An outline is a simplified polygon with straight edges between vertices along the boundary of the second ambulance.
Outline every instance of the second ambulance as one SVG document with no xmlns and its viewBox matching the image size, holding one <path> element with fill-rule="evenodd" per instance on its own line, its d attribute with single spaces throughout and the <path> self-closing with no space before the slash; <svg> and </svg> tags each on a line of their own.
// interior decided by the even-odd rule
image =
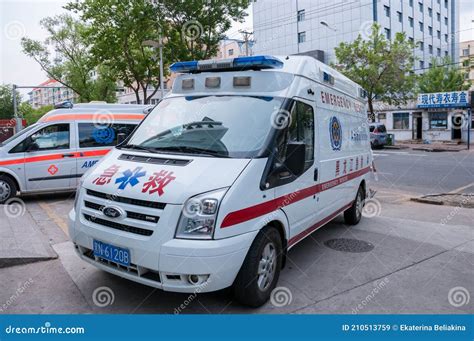
<svg viewBox="0 0 474 341">
<path fill-rule="evenodd" d="M 101 269 L 136 282 L 169 291 L 190 293 L 215 291 L 231 286 L 237 299 L 244 304 L 258 307 L 267 301 L 276 285 L 288 251 L 304 238 L 343 212 L 346 224 L 355 225 L 361 220 L 363 204 L 369 193 L 369 181 L 372 165 L 364 92 L 360 86 L 314 58 L 302 56 L 275 57 L 269 56 L 255 56 L 221 60 L 180 62 L 172 65 L 171 70 L 180 74 L 175 81 L 172 91 L 145 119 L 126 141 L 112 150 L 99 164 L 83 176 L 74 207 L 69 216 L 70 234 L 78 254 L 83 260 Z"/>
</svg>

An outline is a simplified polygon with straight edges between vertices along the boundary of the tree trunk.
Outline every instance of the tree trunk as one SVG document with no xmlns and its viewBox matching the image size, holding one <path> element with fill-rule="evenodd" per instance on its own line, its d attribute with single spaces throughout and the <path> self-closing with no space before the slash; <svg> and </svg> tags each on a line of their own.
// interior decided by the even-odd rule
<svg viewBox="0 0 474 341">
<path fill-rule="evenodd" d="M 137 104 L 140 104 L 140 100 L 139 91 L 140 88 L 138 87 L 135 89 L 134 87 L 133 90 L 134 91 L 136 98 Z"/>
<path fill-rule="evenodd" d="M 371 122 L 375 122 L 375 115 L 373 105 L 373 100 L 370 95 L 368 98 L 369 114 L 369 118 Z"/>
</svg>

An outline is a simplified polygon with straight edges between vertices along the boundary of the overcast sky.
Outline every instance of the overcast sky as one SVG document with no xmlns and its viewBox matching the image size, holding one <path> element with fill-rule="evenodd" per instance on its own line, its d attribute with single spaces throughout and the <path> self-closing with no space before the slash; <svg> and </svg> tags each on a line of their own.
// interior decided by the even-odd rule
<svg viewBox="0 0 474 341">
<path fill-rule="evenodd" d="M 36 62 L 22 53 L 20 43 L 21 36 L 27 36 L 34 39 L 42 40 L 46 37 L 45 32 L 40 29 L 39 22 L 42 18 L 66 12 L 62 7 L 68 1 L 58 0 L 0 0 L 0 84 L 4 83 L 8 84 L 13 83 L 20 85 L 36 85 L 46 80 L 45 74 L 41 69 Z M 453 0 L 461 3 L 460 27 L 461 41 L 470 40 L 474 40 L 474 0 Z M 242 38 L 238 31 L 240 28 L 251 29 L 252 21 L 250 14 L 244 24 L 234 24 L 227 34 L 232 38 Z M 25 93 L 28 91 L 21 91 Z"/>
</svg>

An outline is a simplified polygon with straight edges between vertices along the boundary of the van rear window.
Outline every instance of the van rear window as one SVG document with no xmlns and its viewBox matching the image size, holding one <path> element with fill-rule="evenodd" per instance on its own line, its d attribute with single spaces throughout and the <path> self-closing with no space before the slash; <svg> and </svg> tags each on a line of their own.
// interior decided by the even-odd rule
<svg viewBox="0 0 474 341">
<path fill-rule="evenodd" d="M 117 143 L 118 135 L 124 133 L 126 138 L 134 129 L 137 126 L 133 124 L 121 124 L 103 125 L 91 123 L 78 123 L 79 131 L 79 147 L 82 148 L 98 147 L 111 146 L 115 146 Z"/>
</svg>

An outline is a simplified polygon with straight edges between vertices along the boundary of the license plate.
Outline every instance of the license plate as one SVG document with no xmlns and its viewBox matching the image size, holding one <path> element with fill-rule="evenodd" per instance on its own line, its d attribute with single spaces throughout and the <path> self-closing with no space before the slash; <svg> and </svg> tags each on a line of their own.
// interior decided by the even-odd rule
<svg viewBox="0 0 474 341">
<path fill-rule="evenodd" d="M 122 265 L 129 266 L 130 264 L 130 250 L 122 248 L 95 240 L 93 240 L 93 252 L 95 256 L 114 262 L 118 263 Z"/>
</svg>

